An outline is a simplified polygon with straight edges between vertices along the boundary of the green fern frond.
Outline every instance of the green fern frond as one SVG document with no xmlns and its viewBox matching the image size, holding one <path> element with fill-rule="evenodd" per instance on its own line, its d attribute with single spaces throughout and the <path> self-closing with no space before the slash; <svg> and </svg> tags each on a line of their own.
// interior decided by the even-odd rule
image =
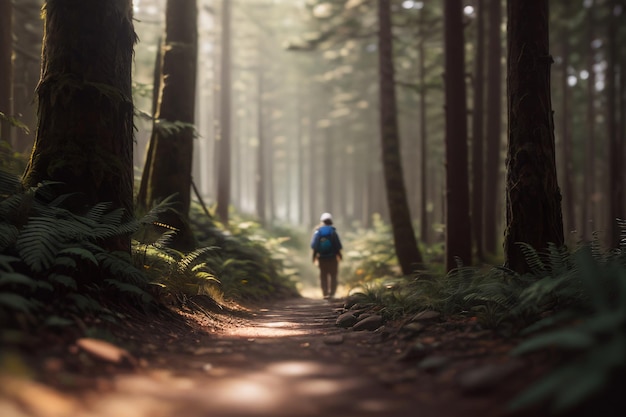
<svg viewBox="0 0 626 417">
<path fill-rule="evenodd" d="M 20 295 L 14 293 L 8 292 L 0 292 L 0 308 L 7 308 L 11 310 L 29 313 L 35 309 L 35 304 L 30 300 Z"/>
<path fill-rule="evenodd" d="M 20 262 L 20 258 L 15 257 L 0 253 L 0 267 L 5 271 L 9 272 L 13 272 L 14 270 L 11 264 L 14 263 Z"/>
<path fill-rule="evenodd" d="M 209 252 L 215 251 L 216 247 L 204 247 L 195 250 L 184 256 L 184 258 L 179 261 L 177 267 L 179 272 L 183 273 L 188 270 L 193 263 L 201 256 Z"/>
<path fill-rule="evenodd" d="M 112 203 L 108 202 L 101 202 L 103 203 L 98 203 L 90 208 L 84 216 L 87 219 L 94 222 L 100 222 L 102 219 L 110 210 Z M 108 223 L 114 223 L 113 221 Z M 119 210 L 114 210 L 117 211 Z"/>
<path fill-rule="evenodd" d="M 25 205 L 26 200 L 31 200 L 30 197 L 23 194 L 15 194 L 3 199 L 0 203 L 0 219 L 6 221 L 7 219 L 15 217 L 15 214 L 20 211 L 20 208 Z"/>
<path fill-rule="evenodd" d="M 102 311 L 102 306 L 95 300 L 91 297 L 87 295 L 78 293 L 72 293 L 67 295 L 67 298 L 73 302 L 72 305 L 79 312 L 97 312 Z"/>
<path fill-rule="evenodd" d="M 18 285 L 25 286 L 31 289 L 36 288 L 38 283 L 34 279 L 22 274 L 14 272 L 0 272 L 0 287 L 3 286 Z"/>
<path fill-rule="evenodd" d="M 49 275 L 47 279 L 52 283 L 60 285 L 68 289 L 77 290 L 78 286 L 76 280 L 70 276 L 61 274 L 54 273 Z"/>
<path fill-rule="evenodd" d="M 122 293 L 126 293 L 134 295 L 139 297 L 143 303 L 148 303 L 153 301 L 153 297 L 142 289 L 135 285 L 124 282 L 114 279 L 107 279 L 103 282 L 112 286 Z"/>
<path fill-rule="evenodd" d="M 110 272 L 113 276 L 123 280 L 123 281 L 139 285 L 146 285 L 146 278 L 143 273 L 127 260 L 122 259 L 117 255 L 106 252 L 103 252 L 95 255 L 103 269 Z"/>
<path fill-rule="evenodd" d="M 0 170 L 0 198 L 8 196 L 19 193 L 22 189 L 22 185 L 19 177 L 13 174 Z"/>
<path fill-rule="evenodd" d="M 17 249 L 20 256 L 29 268 L 35 272 L 39 273 L 49 268 L 52 264 L 56 254 L 64 245 L 56 237 L 58 230 L 53 219 L 43 218 L 32 219 L 24 228 L 17 242 Z"/>
<path fill-rule="evenodd" d="M 16 241 L 19 234 L 19 230 L 14 225 L 10 224 L 4 224 L 0 223 L 0 252 L 4 251 L 8 248 L 14 246 Z"/>
<path fill-rule="evenodd" d="M 538 251 L 530 245 L 526 243 L 522 242 L 517 243 L 532 274 L 537 277 L 543 277 L 549 273 Z"/>
<path fill-rule="evenodd" d="M 68 247 L 57 252 L 56 256 L 64 257 L 64 255 L 76 256 L 78 258 L 84 261 L 89 261 L 92 265 L 98 266 L 98 261 L 95 255 L 90 251 L 84 248 L 80 247 Z"/>
</svg>

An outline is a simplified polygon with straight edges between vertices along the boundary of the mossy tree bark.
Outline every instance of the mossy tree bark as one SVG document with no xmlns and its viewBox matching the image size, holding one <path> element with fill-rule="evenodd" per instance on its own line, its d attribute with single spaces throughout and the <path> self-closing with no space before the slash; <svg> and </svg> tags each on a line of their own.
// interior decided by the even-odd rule
<svg viewBox="0 0 626 417">
<path fill-rule="evenodd" d="M 45 180 L 64 182 L 66 192 L 78 192 L 85 196 L 85 204 L 91 205 L 104 201 L 112 202 L 113 208 L 124 208 L 130 216 L 133 212 L 133 107 L 131 83 L 133 48 L 136 38 L 133 27 L 131 0 L 102 1 L 96 0 L 48 0 L 44 7 L 45 20 L 41 77 L 37 90 L 38 102 L 38 123 L 33 151 L 23 178 L 24 187 L 32 187 Z M 130 250 L 130 239 L 126 238 L 111 244 L 117 249 Z"/>
<path fill-rule="evenodd" d="M 173 209 L 161 215 L 161 222 L 178 230 L 171 243 L 178 250 L 192 250 L 196 245 L 189 223 L 189 214 L 191 191 L 194 129 L 197 56 L 197 7 L 196 0 L 168 0 L 166 8 L 166 27 L 165 40 L 162 53 L 162 65 L 157 120 L 151 140 L 152 156 L 150 165 L 145 167 L 148 171 L 144 206 L 148 207 L 173 195 Z"/>
<path fill-rule="evenodd" d="M 390 0 L 378 0 L 379 31 L 379 71 L 381 139 L 383 167 L 388 205 L 394 240 L 396 254 L 403 274 L 408 275 L 423 267 L 423 261 L 412 226 L 402 169 L 400 153 L 400 146 L 397 117 L 392 44 L 391 8 Z"/>
<path fill-rule="evenodd" d="M 463 6 L 461 0 L 444 0 L 445 49 L 445 82 L 446 132 L 445 136 L 446 162 L 446 205 L 445 216 L 446 245 L 445 264 L 448 271 L 457 267 L 457 257 L 465 265 L 472 265 L 470 221 L 467 130 L 467 119 L 464 50 L 463 19 Z"/>
<path fill-rule="evenodd" d="M 509 0 L 508 5 L 508 101 L 509 135 L 507 158 L 506 192 L 507 202 L 505 244 L 505 266 L 520 273 L 528 272 L 528 266 L 518 243 L 522 242 L 531 245 L 536 251 L 543 251 L 550 242 L 558 246 L 563 244 L 563 225 L 561 209 L 561 197 L 556 173 L 554 129 L 550 91 L 550 67 L 553 60 L 549 54 L 548 0 Z"/>
</svg>

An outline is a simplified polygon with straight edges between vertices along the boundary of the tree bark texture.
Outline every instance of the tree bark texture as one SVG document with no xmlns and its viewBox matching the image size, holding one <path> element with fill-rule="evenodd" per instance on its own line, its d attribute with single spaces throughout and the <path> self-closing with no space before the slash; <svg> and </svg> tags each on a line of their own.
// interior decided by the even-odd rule
<svg viewBox="0 0 626 417">
<path fill-rule="evenodd" d="M 497 232 L 501 217 L 499 213 L 498 206 L 501 200 L 500 195 L 501 157 L 500 159 L 501 145 L 502 115 L 501 60 L 502 56 L 501 35 L 502 13 L 501 0 L 489 0 L 488 21 L 487 93 L 486 114 L 487 118 L 486 127 L 486 136 L 484 198 L 484 248 L 486 252 L 493 255 L 497 252 L 498 237 Z"/>
<path fill-rule="evenodd" d="M 13 67 L 12 61 L 13 49 L 13 33 L 12 29 L 13 15 L 13 11 L 12 0 L 0 0 L 0 111 L 8 116 L 13 116 L 12 93 Z M 11 144 L 11 125 L 6 121 L 0 120 L 0 139 L 5 141 Z"/>
<path fill-rule="evenodd" d="M 606 94 L 607 104 L 607 134 L 609 145 L 609 208 L 607 230 L 608 243 L 615 248 L 620 244 L 620 229 L 616 219 L 624 219 L 626 215 L 624 211 L 624 176 L 623 172 L 624 154 L 624 147 L 623 140 L 618 133 L 617 106 L 617 89 L 616 68 L 618 64 L 617 41 L 617 17 L 615 13 L 617 0 L 610 0 L 607 5 L 608 11 L 607 44 Z"/>
<path fill-rule="evenodd" d="M 175 212 L 171 211 L 164 214 L 161 221 L 179 230 L 171 245 L 181 250 L 191 250 L 195 244 L 188 222 L 191 192 L 191 178 L 193 153 L 195 102 L 197 57 L 197 15 L 196 0 L 168 0 L 166 8 L 166 28 L 162 64 L 157 121 L 154 126 L 153 149 L 151 165 L 143 169 L 149 169 L 145 206 L 149 207 L 166 198 L 175 195 L 173 200 Z"/>
<path fill-rule="evenodd" d="M 582 237 L 589 242 L 592 238 L 595 216 L 595 201 L 594 197 L 596 184 L 596 172 L 595 165 L 596 161 L 595 134 L 595 84 L 596 80 L 594 68 L 596 62 L 595 55 L 595 50 L 592 45 L 595 38 L 595 29 L 594 31 L 595 20 L 593 6 L 587 10 L 587 52 L 588 58 L 587 69 L 589 76 L 587 83 L 586 137 L 585 138 L 585 162 L 583 184 L 582 219 Z"/>
<path fill-rule="evenodd" d="M 153 91 L 151 115 L 153 119 L 151 136 L 147 146 L 143 169 L 140 183 L 137 195 L 137 208 L 146 211 L 149 209 L 147 198 L 150 169 L 152 165 L 154 156 L 154 150 L 158 133 L 157 122 L 157 117 L 159 109 L 160 99 L 161 83 L 162 79 L 161 75 L 161 71 L 163 63 L 163 49 L 162 40 L 160 38 L 155 61 L 153 76 Z"/>
<path fill-rule="evenodd" d="M 419 96 L 420 145 L 420 240 L 425 243 L 430 243 L 430 237 L 431 221 L 429 221 L 428 208 L 428 168 L 427 117 L 426 113 L 427 107 L 426 84 L 426 56 L 425 37 L 426 35 L 424 13 L 423 9 L 420 13 L 419 29 L 420 33 L 420 37 L 418 49 L 419 63 L 419 83 L 420 87 Z"/>
<path fill-rule="evenodd" d="M 572 137 L 570 129 L 571 117 L 569 105 L 572 98 L 568 84 L 568 73 L 570 49 L 569 45 L 571 33 L 565 24 L 561 37 L 562 59 L 561 65 L 562 69 L 561 85 L 562 95 L 561 109 L 562 113 L 560 116 L 561 124 L 561 158 L 562 176 L 560 181 L 563 185 L 563 202 L 565 231 L 568 235 L 576 230 L 575 204 L 574 187 L 573 189 L 574 172 L 572 168 Z M 565 20 L 568 20 L 569 10 L 565 8 L 566 12 Z M 566 4 L 562 7 L 568 8 L 570 4 Z"/>
<path fill-rule="evenodd" d="M 394 239 L 395 249 L 403 274 L 408 275 L 424 265 L 413 230 L 406 193 L 401 163 L 396 104 L 392 43 L 390 0 L 378 0 L 379 24 L 379 76 L 380 98 L 380 112 L 382 159 L 389 211 Z"/>
<path fill-rule="evenodd" d="M 222 10 L 221 63 L 221 70 L 220 75 L 221 79 L 220 92 L 220 127 L 219 146 L 220 158 L 218 163 L 217 206 L 216 210 L 219 218 L 224 224 L 228 224 L 229 218 L 229 208 L 231 196 L 231 5 L 231 0 L 222 0 Z"/>
<path fill-rule="evenodd" d="M 457 258 L 461 260 L 464 265 L 472 265 L 471 244 L 468 161 L 466 92 L 465 77 L 463 19 L 463 6 L 461 0 L 445 0 L 444 4 L 445 46 L 445 95 L 446 117 L 445 121 L 446 129 L 445 139 L 446 159 L 446 218 L 445 222 L 446 240 L 446 251 L 445 260 L 447 271 L 454 269 L 457 265 Z"/>
<path fill-rule="evenodd" d="M 518 243 L 522 242 L 531 245 L 536 251 L 543 251 L 550 242 L 560 247 L 563 243 L 563 226 L 561 210 L 561 197 L 556 174 L 554 129 L 550 91 L 550 67 L 553 60 L 549 54 L 548 0 L 509 0 L 508 5 L 508 103 L 509 137 L 507 155 L 506 193 L 507 201 L 505 244 L 505 266 L 520 273 L 528 272 L 528 266 Z"/>
<path fill-rule="evenodd" d="M 114 208 L 124 208 L 130 216 L 133 212 L 133 107 L 131 83 L 133 48 L 136 39 L 132 21 L 132 4 L 130 0 L 123 0 L 104 2 L 97 0 L 48 0 L 44 9 L 45 22 L 41 77 L 37 90 L 38 102 L 38 123 L 34 147 L 23 178 L 24 187 L 32 187 L 45 180 L 64 182 L 67 192 L 78 192 L 85 196 L 85 203 L 91 205 L 104 201 L 112 202 Z M 120 244 L 127 250 L 130 246 L 130 239 Z"/>
<path fill-rule="evenodd" d="M 472 116 L 472 164 L 471 169 L 472 173 L 471 178 L 472 183 L 471 206 L 471 228 L 476 256 L 479 261 L 484 259 L 483 248 L 483 213 L 484 203 L 483 199 L 484 191 L 484 177 L 483 173 L 484 155 L 484 88 L 485 84 L 484 79 L 484 52 L 485 48 L 484 33 L 485 0 L 478 0 L 476 5 L 477 9 L 476 30 L 476 45 L 475 68 L 473 81 L 474 97 L 474 102 Z"/>
</svg>

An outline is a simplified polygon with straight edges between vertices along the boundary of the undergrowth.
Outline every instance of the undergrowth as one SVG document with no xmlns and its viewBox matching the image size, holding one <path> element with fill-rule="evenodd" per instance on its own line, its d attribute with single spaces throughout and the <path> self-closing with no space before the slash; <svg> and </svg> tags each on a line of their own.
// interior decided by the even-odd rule
<svg viewBox="0 0 626 417">
<path fill-rule="evenodd" d="M 272 237 L 263 233 L 259 225 L 248 221 L 236 222 L 228 232 L 215 222 L 195 221 L 202 247 L 187 254 L 171 249 L 168 244 L 174 232 L 158 222 L 160 213 L 171 208 L 167 199 L 139 219 L 128 218 L 121 209 L 111 209 L 110 203 L 101 203 L 91 207 L 84 207 L 80 194 L 59 194 L 61 184 L 48 182 L 24 191 L 19 180 L 15 175 L 0 171 L 0 340 L 24 337 L 34 329 L 72 326 L 85 329 L 84 317 L 97 317 L 99 321 L 116 322 L 130 309 L 154 310 L 159 303 L 170 301 L 183 303 L 193 296 L 208 295 L 218 306 L 224 299 L 239 301 L 296 295 L 293 277 L 295 270 L 289 271 L 287 259 L 280 259 L 286 253 L 285 238 Z M 104 243 L 125 236 L 133 236 L 131 253 L 106 251 Z M 195 220 L 203 217 L 196 213 Z"/>
<path fill-rule="evenodd" d="M 494 329 L 504 336 L 522 336 L 526 339 L 513 351 L 512 355 L 522 355 L 539 351 L 550 351 L 561 357 L 554 369 L 520 395 L 511 405 L 514 410 L 538 404 L 549 406 L 556 414 L 583 407 L 598 407 L 615 402 L 615 387 L 626 375 L 626 239 L 618 249 L 603 250 L 598 240 L 589 243 L 580 245 L 572 251 L 551 244 L 545 252 L 538 252 L 526 244 L 521 245 L 530 269 L 530 273 L 520 274 L 502 267 L 468 267 L 462 265 L 445 275 L 402 277 L 393 274 L 385 262 L 373 262 L 371 258 L 351 265 L 353 273 L 353 296 L 359 303 L 376 304 L 386 319 L 395 319 L 429 309 L 438 311 L 445 315 L 461 315 L 476 317 L 483 327 Z M 374 235 L 372 240 L 361 243 L 372 246 L 364 254 L 380 253 L 373 258 L 385 261 L 384 244 Z"/>
</svg>

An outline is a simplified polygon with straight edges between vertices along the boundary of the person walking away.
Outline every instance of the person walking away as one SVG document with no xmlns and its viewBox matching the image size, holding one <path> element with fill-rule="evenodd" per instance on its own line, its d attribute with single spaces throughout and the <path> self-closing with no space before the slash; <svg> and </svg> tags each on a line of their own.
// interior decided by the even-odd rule
<svg viewBox="0 0 626 417">
<path fill-rule="evenodd" d="M 333 224 L 331 213 L 323 213 L 320 218 L 321 223 L 314 231 L 311 242 L 312 254 L 312 259 L 314 263 L 317 261 L 320 272 L 320 283 L 324 299 L 334 298 L 337 288 L 338 264 L 342 257 L 341 251 L 342 247 L 341 241 L 337 232 Z"/>
</svg>

